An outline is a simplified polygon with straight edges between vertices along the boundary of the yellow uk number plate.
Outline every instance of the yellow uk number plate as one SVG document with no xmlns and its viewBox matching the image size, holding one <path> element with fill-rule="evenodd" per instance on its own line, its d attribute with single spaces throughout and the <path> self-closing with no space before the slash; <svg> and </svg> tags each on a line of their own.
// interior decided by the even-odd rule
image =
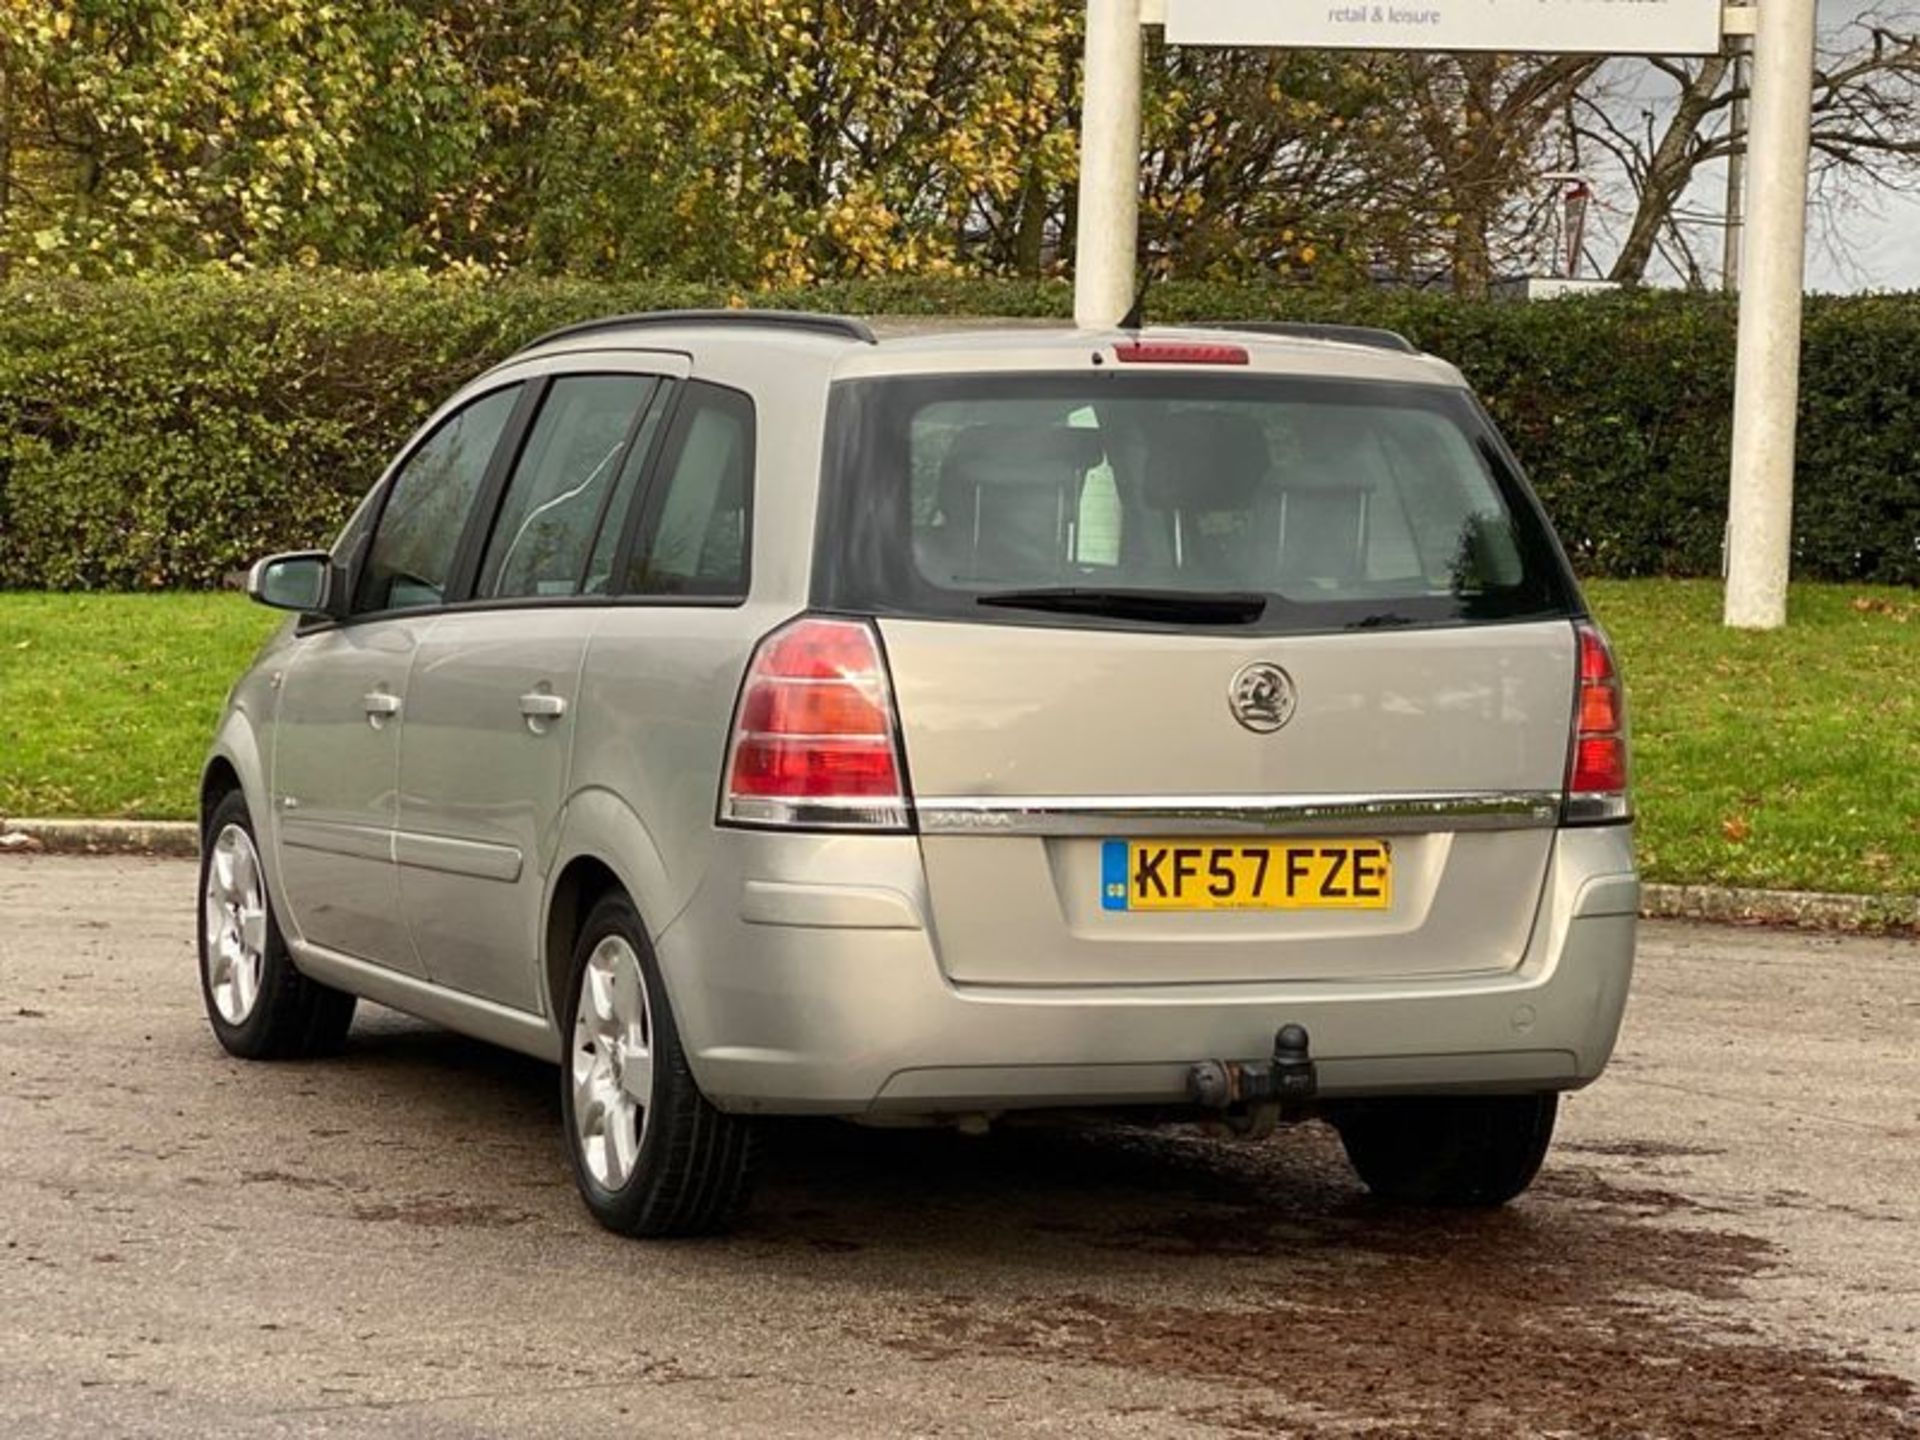
<svg viewBox="0 0 1920 1440">
<path fill-rule="evenodd" d="M 1105 910 L 1324 909 L 1389 909 L 1392 903 L 1392 852 L 1386 840 L 1108 840 L 1102 843 L 1102 903 Z"/>
</svg>

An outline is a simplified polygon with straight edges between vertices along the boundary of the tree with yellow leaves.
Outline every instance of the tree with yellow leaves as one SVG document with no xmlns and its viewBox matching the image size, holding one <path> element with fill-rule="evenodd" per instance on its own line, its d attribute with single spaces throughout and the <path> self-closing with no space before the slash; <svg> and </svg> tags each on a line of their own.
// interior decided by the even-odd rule
<svg viewBox="0 0 1920 1440">
<path fill-rule="evenodd" d="M 302 0 L 0 0 L 0 253 L 21 265 L 92 275 L 203 261 L 253 264 L 307 257 L 354 264 L 395 258 L 408 197 L 436 165 L 458 168 L 478 131 L 459 129 L 457 107 L 435 103 L 452 77 L 435 25 L 399 3 L 345 7 Z"/>
</svg>

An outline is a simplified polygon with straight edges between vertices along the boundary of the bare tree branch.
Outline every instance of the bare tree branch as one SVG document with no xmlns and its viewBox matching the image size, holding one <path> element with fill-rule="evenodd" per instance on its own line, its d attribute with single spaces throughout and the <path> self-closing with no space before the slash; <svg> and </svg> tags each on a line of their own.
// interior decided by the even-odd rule
<svg viewBox="0 0 1920 1440">
<path fill-rule="evenodd" d="M 1617 281 L 1644 280 L 1650 262 L 1658 257 L 1690 283 L 1699 273 L 1693 242 L 1682 233 L 1702 222 L 1681 212 L 1680 202 L 1704 168 L 1723 163 L 1746 142 L 1731 126 L 1733 106 L 1745 98 L 1726 53 L 1696 61 L 1657 59 L 1637 63 L 1639 77 L 1656 77 L 1666 89 L 1649 103 L 1643 92 L 1630 101 L 1598 84 L 1585 88 L 1569 112 L 1578 137 L 1604 152 L 1634 195 L 1634 207 L 1610 272 Z M 1843 195 L 1920 188 L 1920 11 L 1875 9 L 1821 36 L 1815 75 L 1810 136 L 1816 203 L 1830 210 Z M 1612 69 L 1601 80 L 1635 72 Z"/>
</svg>

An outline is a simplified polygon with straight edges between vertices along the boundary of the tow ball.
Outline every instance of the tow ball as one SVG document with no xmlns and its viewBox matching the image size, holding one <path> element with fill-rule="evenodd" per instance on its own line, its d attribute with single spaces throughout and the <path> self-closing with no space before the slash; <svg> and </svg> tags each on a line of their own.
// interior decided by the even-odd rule
<svg viewBox="0 0 1920 1440">
<path fill-rule="evenodd" d="M 1236 1106 L 1278 1102 L 1286 1106 L 1310 1101 L 1317 1093 L 1317 1073 L 1306 1028 L 1290 1022 L 1277 1030 L 1270 1062 L 1204 1061 L 1193 1064 L 1188 1075 L 1188 1092 L 1195 1105 L 1221 1111 Z"/>
</svg>

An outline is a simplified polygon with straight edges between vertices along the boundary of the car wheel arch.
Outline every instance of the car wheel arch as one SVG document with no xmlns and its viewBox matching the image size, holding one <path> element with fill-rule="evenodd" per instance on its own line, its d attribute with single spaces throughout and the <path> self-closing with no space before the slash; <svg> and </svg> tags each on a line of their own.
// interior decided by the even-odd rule
<svg viewBox="0 0 1920 1440">
<path fill-rule="evenodd" d="M 214 811 L 226 796 L 237 791 L 244 792 L 244 787 L 238 768 L 226 754 L 214 754 L 204 767 L 199 790 L 199 817 L 203 834 Z"/>
<path fill-rule="evenodd" d="M 543 909 L 541 974 L 548 1015 L 557 1027 L 564 1012 L 575 942 L 595 903 L 611 890 L 624 894 L 633 906 L 650 938 L 658 935 L 658 916 L 671 913 L 666 865 L 640 817 L 612 791 L 595 789 L 572 795 L 561 815 L 559 843 L 550 870 Z"/>
<path fill-rule="evenodd" d="M 597 902 L 608 893 L 631 894 L 613 869 L 595 855 L 579 855 L 570 860 L 559 872 L 551 888 L 547 905 L 543 945 L 545 993 L 548 1011 L 558 1026 L 564 1011 L 574 952 L 579 935 Z"/>
<path fill-rule="evenodd" d="M 266 766 L 259 735 L 244 713 L 234 708 L 224 716 L 201 769 L 198 796 L 200 807 L 198 820 L 202 828 L 226 794 L 238 792 L 245 796 L 256 825 L 266 827 L 271 818 L 267 811 L 268 792 Z M 279 883 L 272 839 L 263 827 L 260 839 L 271 882 Z"/>
</svg>

